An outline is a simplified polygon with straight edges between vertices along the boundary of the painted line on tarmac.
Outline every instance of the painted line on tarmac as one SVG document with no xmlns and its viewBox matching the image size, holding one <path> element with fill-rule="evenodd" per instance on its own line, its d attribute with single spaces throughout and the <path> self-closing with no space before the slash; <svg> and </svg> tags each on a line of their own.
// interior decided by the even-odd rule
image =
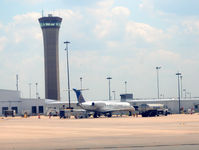
<svg viewBox="0 0 199 150">
<path fill-rule="evenodd" d="M 70 149 L 79 150 L 92 150 L 105 149 L 103 150 L 112 149 L 120 149 L 135 148 L 146 148 L 165 147 L 180 146 L 199 146 L 199 143 L 194 143 L 190 144 L 179 144 L 163 145 L 136 145 L 132 146 L 134 145 L 130 146 L 113 146 L 97 147 L 91 147 L 77 148 L 61 149 L 58 150 L 72 150 Z"/>
</svg>

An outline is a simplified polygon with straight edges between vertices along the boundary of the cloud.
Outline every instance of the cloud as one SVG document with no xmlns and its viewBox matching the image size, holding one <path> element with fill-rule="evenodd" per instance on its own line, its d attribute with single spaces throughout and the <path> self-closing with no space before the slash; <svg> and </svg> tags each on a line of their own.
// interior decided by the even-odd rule
<svg viewBox="0 0 199 150">
<path fill-rule="evenodd" d="M 106 1 L 108 0 L 104 0 L 99 2 L 96 4 L 100 7 L 104 8 L 108 8 L 112 7 L 113 3 L 114 5 L 114 0 L 110 0 Z"/>
<path fill-rule="evenodd" d="M 3 27 L 3 26 L 0 22 L 0 31 Z"/>
<path fill-rule="evenodd" d="M 190 34 L 199 34 L 199 19 L 192 19 L 194 20 L 190 19 L 188 20 L 184 20 L 182 23 L 182 24 L 184 27 L 184 32 Z"/>
<path fill-rule="evenodd" d="M 115 15 L 129 16 L 130 14 L 130 10 L 127 8 L 123 7 L 119 6 L 121 7 L 114 7 L 112 10 L 112 14 Z"/>
<path fill-rule="evenodd" d="M 0 37 L 0 51 L 4 50 L 4 48 L 8 40 L 6 37 Z"/>
<path fill-rule="evenodd" d="M 38 17 L 39 19 L 41 17 L 40 13 L 37 13 L 34 12 L 25 14 L 19 15 L 17 15 L 13 17 L 13 22 L 8 24 L 5 28 L 5 32 L 6 31 L 8 36 L 11 37 L 11 42 L 20 43 L 28 40 L 28 39 L 41 40 L 42 38 L 41 30 L 37 27 L 39 27 Z M 31 41 L 27 42 L 28 43 Z"/>
<path fill-rule="evenodd" d="M 95 27 L 93 31 L 98 38 L 105 38 L 110 37 L 114 35 L 114 37 L 116 33 L 120 33 L 117 31 L 123 30 L 123 26 L 121 26 L 127 22 L 128 15 L 129 17 L 130 15 L 130 11 L 128 8 L 121 6 L 114 7 L 114 1 L 103 1 L 98 3 L 97 8 L 93 9 L 94 8 L 88 9 L 88 12 L 90 12 L 92 19 L 95 20 Z"/>
<path fill-rule="evenodd" d="M 52 12 L 53 16 L 60 16 L 62 19 L 62 21 L 60 29 L 60 36 L 66 36 L 64 37 L 69 39 L 70 38 L 70 40 L 76 39 L 74 40 L 81 39 L 86 39 L 88 34 L 85 30 L 84 28 L 87 24 L 87 20 L 90 23 L 88 20 L 83 18 L 82 14 L 78 10 L 74 11 L 69 9 L 58 9 Z M 63 39 L 65 40 L 67 39 Z M 69 36 L 70 34 L 70 37 Z"/>
<path fill-rule="evenodd" d="M 153 60 L 169 63 L 174 63 L 174 64 L 179 62 L 181 59 L 180 55 L 177 53 L 175 53 L 171 51 L 160 49 L 162 50 L 159 50 L 151 52 L 149 56 L 151 60 Z"/>
<path fill-rule="evenodd" d="M 123 17 L 129 16 L 130 15 L 130 11 L 127 7 L 119 6 L 114 7 L 114 1 L 109 0 L 111 1 L 109 1 L 103 1 L 98 3 L 98 7 L 94 9 L 92 8 L 88 9 L 88 13 L 89 12 L 94 16 L 96 17 L 97 15 L 97 18 L 102 18 L 100 19 L 104 18 L 105 19 L 110 18 L 117 17 L 118 20 L 120 16 L 120 19 Z"/>
<path fill-rule="evenodd" d="M 126 25 L 126 29 L 127 35 L 128 36 L 131 38 L 135 39 L 136 38 L 140 38 L 146 41 L 147 42 L 151 43 L 152 42 L 157 42 L 161 39 L 165 37 L 163 30 L 155 28 L 147 24 L 134 22 L 130 21 L 132 22 L 130 22 Z"/>
<path fill-rule="evenodd" d="M 41 14 L 36 12 L 31 12 L 29 13 L 24 14 L 20 15 L 17 15 L 13 17 L 13 19 L 16 25 L 17 24 L 23 24 L 31 22 L 36 22 L 34 21 L 39 20 L 37 19 L 41 17 Z"/>
<path fill-rule="evenodd" d="M 6 0 L 9 1 L 12 3 L 13 1 L 17 3 L 22 3 L 22 4 L 26 3 L 27 4 L 34 5 L 46 2 L 52 1 L 54 0 Z"/>
<path fill-rule="evenodd" d="M 118 46 L 119 43 L 114 41 L 108 41 L 107 44 L 108 47 L 112 49 L 117 48 L 118 48 L 119 44 Z"/>
<path fill-rule="evenodd" d="M 102 21 L 98 24 L 96 26 L 94 31 L 99 38 L 102 38 L 108 35 L 113 27 L 114 27 L 114 24 L 112 20 L 100 20 Z"/>
<path fill-rule="evenodd" d="M 57 10 L 52 12 L 53 16 L 60 16 L 65 19 L 68 20 L 76 19 L 77 20 L 81 20 L 82 18 L 81 13 L 80 13 L 77 11 L 73 11 L 69 9 L 57 9 Z"/>
<path fill-rule="evenodd" d="M 111 17 L 112 15 L 110 12 L 110 11 L 113 6 L 114 1 L 112 0 L 108 1 L 99 1 L 101 2 L 97 3 L 97 7 L 95 8 L 88 8 L 87 10 L 89 13 L 90 14 L 97 19 L 97 18 L 100 19 L 104 18 L 104 19 L 108 17 Z"/>
<path fill-rule="evenodd" d="M 85 51 L 79 52 L 80 51 L 73 53 L 73 57 L 71 58 L 71 62 L 75 68 L 79 69 L 82 65 L 85 69 L 85 71 L 92 72 L 96 74 L 100 74 L 104 72 L 104 70 L 109 70 L 109 68 L 108 66 L 111 66 L 116 65 L 117 61 L 114 57 L 106 55 L 101 55 L 100 52 L 96 51 Z M 107 69 L 103 67 L 107 65 Z M 96 60 L 100 60 L 101 61 L 96 61 Z M 97 70 L 96 68 L 97 66 Z M 85 57 L 82 57 L 83 56 Z"/>
<path fill-rule="evenodd" d="M 152 1 L 150 0 L 141 0 L 141 3 L 139 5 L 140 8 L 144 9 L 148 8 L 153 9 L 154 7 L 154 5 Z"/>
<path fill-rule="evenodd" d="M 153 0 L 141 0 L 141 3 L 139 4 L 139 8 L 145 11 L 146 11 L 151 14 L 155 11 L 154 3 Z"/>
<path fill-rule="evenodd" d="M 27 3 L 36 4 L 41 3 L 47 1 L 45 0 L 22 0 Z"/>
</svg>

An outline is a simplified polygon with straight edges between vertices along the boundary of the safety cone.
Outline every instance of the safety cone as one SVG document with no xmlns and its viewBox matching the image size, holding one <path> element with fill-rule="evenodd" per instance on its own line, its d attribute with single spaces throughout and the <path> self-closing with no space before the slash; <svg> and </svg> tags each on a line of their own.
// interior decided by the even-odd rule
<svg viewBox="0 0 199 150">
<path fill-rule="evenodd" d="M 38 115 L 38 119 L 40 119 L 40 112 Z"/>
</svg>

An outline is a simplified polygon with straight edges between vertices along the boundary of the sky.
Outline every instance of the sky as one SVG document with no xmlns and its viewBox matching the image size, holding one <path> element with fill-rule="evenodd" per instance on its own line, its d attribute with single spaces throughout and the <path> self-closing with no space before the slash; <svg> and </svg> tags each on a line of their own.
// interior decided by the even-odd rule
<svg viewBox="0 0 199 150">
<path fill-rule="evenodd" d="M 67 92 L 66 55 L 64 41 L 70 41 L 69 50 L 70 82 L 72 88 L 80 88 L 80 77 L 82 77 L 82 82 L 83 88 L 90 89 L 83 92 L 85 99 L 96 100 L 108 100 L 108 82 L 107 77 L 112 77 L 111 81 L 111 91 L 116 91 L 116 99 L 119 99 L 121 94 L 125 92 L 125 80 L 127 83 L 127 93 L 133 93 L 134 98 L 157 98 L 157 73 L 156 66 L 162 66 L 159 70 L 159 88 L 161 97 L 177 97 L 177 72 L 182 72 L 182 88 L 188 92 L 186 95 L 194 97 L 198 96 L 199 82 L 198 78 L 199 73 L 199 1 L 197 0 L 135 0 L 40 0 L 0 0 L 0 89 L 16 90 L 16 74 L 19 74 L 19 88 L 22 97 L 29 97 L 29 83 L 31 83 L 31 96 L 33 99 L 36 95 L 36 87 L 35 83 L 38 83 L 38 91 L 41 98 L 44 98 L 44 53 L 42 31 L 38 22 L 38 18 L 42 17 L 42 10 L 45 17 L 49 14 L 63 18 L 59 35 L 60 90 L 61 94 L 61 100 L 67 100 Z M 72 91 L 72 101 L 75 101 L 75 95 Z M 113 99 L 113 93 L 111 95 Z"/>
</svg>

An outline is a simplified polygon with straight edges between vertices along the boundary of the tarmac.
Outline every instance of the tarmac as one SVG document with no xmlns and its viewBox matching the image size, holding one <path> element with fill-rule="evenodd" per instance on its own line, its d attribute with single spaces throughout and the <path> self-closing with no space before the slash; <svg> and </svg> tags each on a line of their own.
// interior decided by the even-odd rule
<svg viewBox="0 0 199 150">
<path fill-rule="evenodd" d="M 11 118 L 13 117 L 4 118 L 0 117 L 0 150 L 72 150 L 85 150 L 89 149 L 96 150 L 152 150 L 185 150 L 189 149 L 194 150 L 199 150 L 199 114 L 183 114 L 179 115 L 174 115 L 144 118 L 140 116 L 136 117 L 126 117 L 128 116 L 120 117 L 104 118 L 72 119 L 59 119 L 59 117 L 55 117 L 49 118 L 43 115 L 39 120 L 37 116 L 27 118 L 17 117 Z"/>
</svg>

